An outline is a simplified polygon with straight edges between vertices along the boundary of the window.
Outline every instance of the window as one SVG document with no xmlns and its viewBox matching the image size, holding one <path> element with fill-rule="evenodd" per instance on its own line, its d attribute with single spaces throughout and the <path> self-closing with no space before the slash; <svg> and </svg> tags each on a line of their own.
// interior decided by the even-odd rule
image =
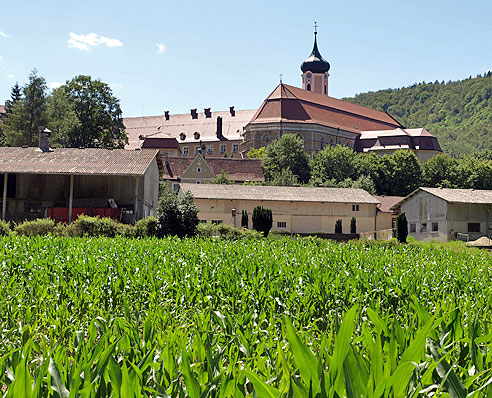
<svg viewBox="0 0 492 398">
<path fill-rule="evenodd" d="M 201 184 L 201 180 L 196 180 L 196 184 Z"/>
<path fill-rule="evenodd" d="M 239 145 L 237 144 L 233 144 L 233 149 L 232 147 L 233 153 L 237 153 L 239 149 Z"/>
<path fill-rule="evenodd" d="M 194 148 L 194 153 L 196 156 L 199 152 L 200 146 L 196 145 Z"/>
<path fill-rule="evenodd" d="M 179 183 L 173 182 L 172 185 L 172 190 L 173 192 L 177 192 L 179 189 Z"/>
<path fill-rule="evenodd" d="M 284 221 L 280 221 L 278 222 L 277 223 L 277 227 L 280 228 L 286 228 L 286 222 Z"/>
<path fill-rule="evenodd" d="M 415 223 L 411 223 L 410 226 L 410 233 L 415 233 L 416 231 L 416 225 Z"/>
<path fill-rule="evenodd" d="M 195 132 L 194 135 L 194 139 L 197 140 L 200 138 L 200 133 L 199 132 Z"/>
<path fill-rule="evenodd" d="M 199 223 L 205 223 L 208 221 L 206 220 L 201 219 L 200 218 Z"/>
<path fill-rule="evenodd" d="M 392 229 L 396 229 L 396 226 L 397 218 L 392 218 Z M 414 226 L 415 228 L 415 224 L 413 224 Z M 412 232 L 411 230 L 410 232 Z M 414 230 L 413 232 L 415 232 Z"/>
<path fill-rule="evenodd" d="M 196 173 L 201 173 L 202 172 L 202 168 L 201 167 L 197 167 L 196 171 L 198 172 Z"/>
<path fill-rule="evenodd" d="M 438 222 L 433 222 L 432 225 L 432 232 L 438 232 Z"/>
<path fill-rule="evenodd" d="M 188 156 L 189 154 L 189 148 L 190 147 L 187 146 L 183 147 L 183 154 L 184 156 Z"/>
<path fill-rule="evenodd" d="M 7 178 L 7 198 L 15 198 L 16 196 L 16 183 L 17 177 L 16 179 L 17 174 L 9 174 Z M 2 199 L 4 188 L 5 174 L 0 174 L 0 200 Z"/>
<path fill-rule="evenodd" d="M 358 204 L 356 205 L 352 205 L 352 211 L 359 211 L 359 205 Z"/>
<path fill-rule="evenodd" d="M 311 84 L 308 84 L 307 86 L 307 90 L 310 91 L 311 91 Z"/>
<path fill-rule="evenodd" d="M 222 220 L 212 220 L 212 224 L 214 225 L 218 225 L 222 223 L 224 221 Z"/>
<path fill-rule="evenodd" d="M 324 93 L 326 96 L 327 92 L 327 86 L 324 86 Z"/>
<path fill-rule="evenodd" d="M 212 154 L 213 152 L 213 145 L 207 145 L 207 154 Z"/>
<path fill-rule="evenodd" d="M 480 223 L 468 223 L 468 232 L 474 232 L 479 233 L 480 231 Z"/>
<path fill-rule="evenodd" d="M 183 142 L 186 138 L 186 134 L 184 133 L 180 133 L 180 138 Z"/>
<path fill-rule="evenodd" d="M 420 233 L 427 233 L 427 223 L 421 223 L 420 229 Z"/>
<path fill-rule="evenodd" d="M 226 144 L 221 144 L 220 147 L 220 154 L 224 154 L 226 151 Z"/>
</svg>

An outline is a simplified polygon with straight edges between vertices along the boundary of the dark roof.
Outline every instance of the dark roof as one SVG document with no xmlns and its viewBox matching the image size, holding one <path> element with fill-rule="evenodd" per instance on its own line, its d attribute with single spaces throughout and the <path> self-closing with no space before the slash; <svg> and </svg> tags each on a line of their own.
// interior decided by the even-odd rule
<svg viewBox="0 0 492 398">
<path fill-rule="evenodd" d="M 293 122 L 302 123 L 313 123 L 357 133 L 366 130 L 384 130 L 404 127 L 387 113 L 375 110 L 306 90 L 283 84 L 279 84 L 275 89 L 265 100 L 250 122 L 251 124 L 264 123 Z"/>
<path fill-rule="evenodd" d="M 324 73 L 329 71 L 330 67 L 329 62 L 324 59 L 321 55 L 318 49 L 317 44 L 317 34 L 315 31 L 315 37 L 313 49 L 311 54 L 301 65 L 301 69 L 303 73 L 309 71 L 315 73 Z"/>
<path fill-rule="evenodd" d="M 442 151 L 439 144 L 437 137 L 422 128 L 417 129 L 413 129 L 395 128 L 397 129 L 373 131 L 363 131 L 358 138 L 356 145 L 356 150 L 360 152 L 365 152 L 383 150 L 406 149 L 421 150 Z"/>
<path fill-rule="evenodd" d="M 374 204 L 379 204 L 378 200 L 363 189 L 345 188 L 297 187 L 271 186 L 239 185 L 194 184 L 187 183 L 183 183 L 179 185 L 183 192 L 190 191 L 195 199 L 218 199 L 241 200 L 268 201 L 285 201 L 308 202 L 343 203 Z"/>
<path fill-rule="evenodd" d="M 68 148 L 61 148 L 46 152 L 42 152 L 39 148 L 0 147 L 0 173 L 39 174 L 94 175 L 105 175 L 138 176 L 144 175 L 151 163 L 159 151 L 148 149 L 131 151 L 120 149 L 109 150 L 92 148 L 88 149 Z"/>
<path fill-rule="evenodd" d="M 206 157 L 204 159 L 214 174 L 218 176 L 223 171 L 227 173 L 230 180 L 238 182 L 251 181 L 260 182 L 264 181 L 263 169 L 260 159 L 244 159 L 222 158 L 216 158 Z M 185 157 L 169 157 L 162 157 L 162 161 L 164 170 L 163 178 L 176 180 L 180 178 L 194 160 L 193 158 Z"/>
<path fill-rule="evenodd" d="M 177 140 L 173 137 L 155 138 L 157 137 L 148 137 L 143 140 L 141 147 L 143 149 L 155 148 L 158 149 L 178 149 L 179 147 Z"/>
</svg>

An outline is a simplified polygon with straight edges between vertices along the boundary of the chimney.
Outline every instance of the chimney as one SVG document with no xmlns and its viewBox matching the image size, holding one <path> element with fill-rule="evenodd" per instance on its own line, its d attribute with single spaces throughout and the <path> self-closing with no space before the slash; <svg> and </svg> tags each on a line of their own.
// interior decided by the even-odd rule
<svg viewBox="0 0 492 398">
<path fill-rule="evenodd" d="M 165 120 L 168 121 L 170 117 L 169 115 L 169 111 L 167 110 L 164 112 Z"/>
<path fill-rule="evenodd" d="M 211 118 L 212 114 L 211 113 L 211 108 L 204 108 L 204 113 L 206 118 Z"/>
<path fill-rule="evenodd" d="M 218 116 L 217 119 L 217 127 L 216 134 L 218 139 L 220 140 L 224 139 L 222 132 L 222 117 Z"/>
<path fill-rule="evenodd" d="M 51 150 L 50 145 L 50 141 L 51 131 L 43 126 L 39 127 L 38 126 L 39 136 L 39 149 L 43 152 L 50 152 Z"/>
<path fill-rule="evenodd" d="M 230 111 L 231 117 L 235 117 L 235 111 L 234 106 L 230 106 Z"/>
<path fill-rule="evenodd" d="M 197 109 L 195 108 L 190 110 L 192 119 L 197 119 L 198 117 Z"/>
</svg>

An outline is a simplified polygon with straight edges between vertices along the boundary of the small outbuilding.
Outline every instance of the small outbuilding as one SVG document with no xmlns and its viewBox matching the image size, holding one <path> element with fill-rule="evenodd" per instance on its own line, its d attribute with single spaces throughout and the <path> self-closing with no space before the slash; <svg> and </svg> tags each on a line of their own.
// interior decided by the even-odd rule
<svg viewBox="0 0 492 398">
<path fill-rule="evenodd" d="M 296 233 L 311 233 L 316 232 L 335 233 L 335 224 L 338 219 L 342 219 L 342 233 L 350 233 L 350 224 L 352 217 L 356 217 L 357 233 L 362 232 L 374 231 L 376 226 L 376 210 L 379 201 L 363 189 L 339 188 L 263 186 L 239 185 L 193 184 L 181 183 L 179 195 L 183 195 L 186 191 L 190 191 L 199 210 L 199 218 L 202 222 L 223 223 L 240 226 L 242 210 L 247 211 L 249 218 L 249 227 L 252 227 L 252 215 L 254 207 L 261 206 L 271 209 L 273 214 L 273 225 L 272 230 Z"/>
<path fill-rule="evenodd" d="M 429 188 L 421 187 L 393 206 L 394 209 L 405 213 L 408 222 L 409 234 L 418 240 L 425 241 L 433 240 L 446 241 L 459 239 L 468 241 L 472 241 L 484 236 L 490 238 L 492 223 L 492 190 L 486 190 L 437 188 Z"/>
<path fill-rule="evenodd" d="M 131 224 L 141 218 L 156 214 L 159 182 L 159 171 L 157 161 L 158 150 L 148 149 L 130 151 L 121 149 L 109 150 L 105 149 L 51 148 L 47 145 L 39 145 L 43 148 L 0 147 L 0 199 L 2 220 L 19 221 L 48 217 L 57 221 L 70 222 L 82 214 L 97 216 L 109 216 Z"/>
</svg>

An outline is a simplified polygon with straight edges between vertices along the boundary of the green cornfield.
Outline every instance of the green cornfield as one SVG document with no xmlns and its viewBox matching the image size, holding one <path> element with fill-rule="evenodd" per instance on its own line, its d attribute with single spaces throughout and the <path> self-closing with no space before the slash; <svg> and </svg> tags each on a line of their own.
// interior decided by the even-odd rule
<svg viewBox="0 0 492 398">
<path fill-rule="evenodd" d="M 11 236 L 0 238 L 0 386 L 3 397 L 181 397 L 202 398 L 241 397 L 294 398 L 351 397 L 492 397 L 492 256 L 483 252 L 458 252 L 414 246 L 353 243 L 340 244 L 314 239 L 295 239 L 232 241 L 213 239 L 162 239 L 25 237 Z"/>
</svg>

